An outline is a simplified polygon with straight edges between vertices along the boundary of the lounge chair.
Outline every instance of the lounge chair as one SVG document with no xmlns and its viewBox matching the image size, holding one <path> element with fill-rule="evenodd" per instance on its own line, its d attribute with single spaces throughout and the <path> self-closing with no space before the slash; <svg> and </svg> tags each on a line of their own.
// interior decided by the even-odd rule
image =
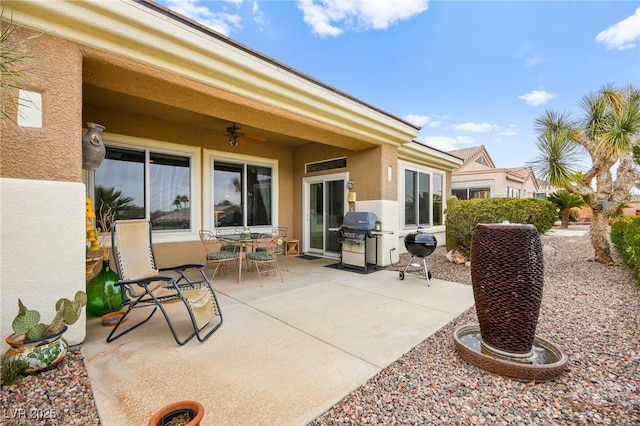
<svg viewBox="0 0 640 426">
<path fill-rule="evenodd" d="M 121 279 L 114 284 L 120 287 L 125 313 L 107 337 L 108 343 L 144 324 L 160 309 L 177 343 L 182 346 L 194 337 L 203 342 L 215 332 L 222 324 L 222 314 L 214 290 L 204 271 L 204 264 L 195 263 L 171 267 L 158 268 L 153 250 L 151 234 L 151 223 L 146 220 L 118 220 L 112 224 L 112 248 L 118 274 Z M 133 309 L 149 308 L 152 312 L 142 321 L 130 323 L 124 331 L 118 331 Z M 185 306 L 184 314 L 173 321 L 164 305 L 168 303 L 181 303 Z M 187 337 L 179 338 L 174 322 L 188 322 L 192 331 Z"/>
</svg>

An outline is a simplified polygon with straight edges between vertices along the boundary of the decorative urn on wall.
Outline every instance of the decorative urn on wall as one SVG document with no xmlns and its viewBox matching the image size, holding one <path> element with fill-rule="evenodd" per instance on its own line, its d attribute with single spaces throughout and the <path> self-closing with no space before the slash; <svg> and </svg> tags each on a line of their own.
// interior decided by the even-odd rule
<svg viewBox="0 0 640 426">
<path fill-rule="evenodd" d="M 82 138 L 82 168 L 91 171 L 96 171 L 104 159 L 106 154 L 106 149 L 102 140 L 102 132 L 104 131 L 105 127 L 99 124 L 91 122 L 87 122 L 88 131 Z"/>
</svg>

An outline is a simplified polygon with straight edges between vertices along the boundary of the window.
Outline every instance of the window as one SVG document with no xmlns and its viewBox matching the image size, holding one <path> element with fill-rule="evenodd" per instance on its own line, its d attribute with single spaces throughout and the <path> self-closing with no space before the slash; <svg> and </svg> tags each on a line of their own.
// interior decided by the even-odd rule
<svg viewBox="0 0 640 426">
<path fill-rule="evenodd" d="M 469 199 L 478 198 L 490 198 L 490 192 L 489 188 L 471 188 L 468 190 L 469 198 Z"/>
<path fill-rule="evenodd" d="M 404 227 L 421 226 L 437 226 L 443 224 L 443 207 L 444 179 L 444 174 L 405 168 L 404 173 Z"/>
<path fill-rule="evenodd" d="M 272 226 L 273 220 L 272 215 L 273 181 L 272 176 L 273 172 L 271 167 L 240 162 L 221 160 L 215 160 L 213 177 L 214 185 L 213 195 L 215 227 L 240 226 Z"/>
<path fill-rule="evenodd" d="M 452 195 L 456 196 L 460 200 L 466 200 L 476 198 L 490 198 L 490 188 L 464 188 L 462 189 L 456 189 L 452 190 Z"/>
<path fill-rule="evenodd" d="M 507 190 L 507 196 L 509 197 L 516 198 L 520 198 L 521 190 L 517 188 L 512 187 L 508 187 Z"/>
<path fill-rule="evenodd" d="M 443 216 L 443 207 L 444 179 L 443 175 L 438 173 L 433 173 L 433 221 L 432 225 L 435 226 L 444 225 Z"/>
<path fill-rule="evenodd" d="M 95 207 L 97 216 L 111 209 L 114 219 L 123 219 L 146 218 L 150 220 L 154 231 L 169 230 L 191 230 L 191 184 L 192 176 L 191 155 L 186 154 L 163 152 L 154 149 L 107 146 L 105 159 L 95 174 Z"/>
<path fill-rule="evenodd" d="M 314 172 L 332 170 L 347 167 L 347 161 L 346 157 L 345 157 L 322 161 L 321 162 L 307 163 L 305 166 L 305 173 L 310 173 Z"/>
</svg>

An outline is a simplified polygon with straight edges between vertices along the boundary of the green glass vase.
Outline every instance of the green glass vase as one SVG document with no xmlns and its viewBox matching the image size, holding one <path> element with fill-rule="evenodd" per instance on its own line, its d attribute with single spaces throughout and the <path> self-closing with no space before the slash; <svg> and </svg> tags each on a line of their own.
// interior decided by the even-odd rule
<svg viewBox="0 0 640 426">
<path fill-rule="evenodd" d="M 119 280 L 118 275 L 110 268 L 108 260 L 103 260 L 102 267 L 99 273 L 90 280 L 86 286 L 87 302 L 86 309 L 88 313 L 93 316 L 98 317 L 108 313 L 120 310 L 122 301 L 121 296 L 120 289 L 113 284 Z"/>
</svg>

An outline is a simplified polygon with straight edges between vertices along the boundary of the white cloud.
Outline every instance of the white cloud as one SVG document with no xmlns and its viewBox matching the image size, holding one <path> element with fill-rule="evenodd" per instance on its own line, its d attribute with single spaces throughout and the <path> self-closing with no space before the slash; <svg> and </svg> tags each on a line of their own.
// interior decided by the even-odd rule
<svg viewBox="0 0 640 426">
<path fill-rule="evenodd" d="M 429 122 L 431 118 L 427 115 L 410 114 L 403 117 L 402 118 L 407 121 L 418 126 L 423 126 Z"/>
<path fill-rule="evenodd" d="M 225 35 L 229 35 L 231 31 L 241 29 L 241 19 L 240 15 L 224 12 L 213 12 L 206 6 L 196 6 L 197 0 L 169 0 L 165 2 L 166 7 L 199 23 Z M 242 3 L 242 0 L 225 0 L 229 3 L 238 5 Z"/>
<path fill-rule="evenodd" d="M 386 29 L 399 21 L 408 19 L 428 9 L 428 0 L 405 0 L 385 1 L 351 0 L 297 0 L 298 7 L 303 13 L 303 19 L 312 28 L 312 32 L 322 37 L 327 36 L 337 36 L 349 29 L 367 30 L 372 29 L 377 30 Z"/>
<path fill-rule="evenodd" d="M 495 126 L 484 122 L 480 123 L 466 122 L 467 123 L 453 124 L 452 128 L 459 131 L 466 131 L 478 133 L 482 133 L 493 130 Z"/>
<path fill-rule="evenodd" d="M 524 94 L 517 97 L 519 99 L 523 99 L 528 104 L 533 106 L 537 106 L 545 104 L 558 96 L 554 93 L 549 93 L 545 91 L 540 91 L 534 90 L 529 93 Z"/>
<path fill-rule="evenodd" d="M 453 150 L 460 149 L 460 145 L 471 145 L 475 143 L 475 139 L 460 136 L 458 137 L 436 136 L 430 136 L 418 139 L 418 140 L 425 144 L 440 150 L 447 152 Z"/>
<path fill-rule="evenodd" d="M 516 134 L 518 133 L 514 130 L 510 128 L 511 129 L 507 129 L 497 134 L 500 136 L 511 137 L 518 135 Z"/>
<path fill-rule="evenodd" d="M 638 8 L 633 15 L 632 15 L 596 35 L 596 41 L 605 45 L 607 49 L 612 49 L 623 50 L 633 48 L 636 46 L 635 40 L 640 39 L 640 8 Z"/>
<path fill-rule="evenodd" d="M 254 1 L 252 4 L 252 8 L 253 20 L 259 25 L 263 25 L 267 23 L 264 13 L 259 7 L 258 1 Z"/>
</svg>

